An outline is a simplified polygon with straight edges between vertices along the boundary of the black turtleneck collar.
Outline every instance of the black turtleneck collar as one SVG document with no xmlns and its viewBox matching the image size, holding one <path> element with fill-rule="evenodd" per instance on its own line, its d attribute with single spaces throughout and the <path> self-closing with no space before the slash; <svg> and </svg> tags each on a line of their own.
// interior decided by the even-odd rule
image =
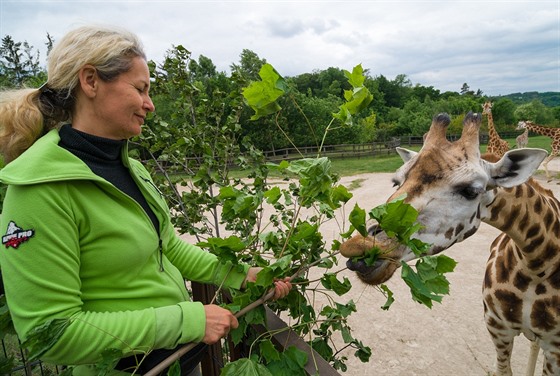
<svg viewBox="0 0 560 376">
<path fill-rule="evenodd" d="M 81 158 L 84 157 L 89 160 L 98 160 L 107 162 L 120 160 L 122 148 L 126 141 L 124 140 L 114 140 L 93 135 L 74 129 L 68 124 L 62 126 L 59 132 L 61 140 L 59 145 Z"/>
<path fill-rule="evenodd" d="M 120 155 L 127 140 L 114 140 L 96 136 L 79 131 L 67 124 L 62 126 L 59 132 L 60 138 L 59 146 L 67 150 L 83 161 L 95 174 L 103 178 L 134 199 L 143 207 L 152 221 L 156 229 L 159 228 L 157 219 L 137 185 L 133 179 L 128 169 L 124 164 Z"/>
</svg>

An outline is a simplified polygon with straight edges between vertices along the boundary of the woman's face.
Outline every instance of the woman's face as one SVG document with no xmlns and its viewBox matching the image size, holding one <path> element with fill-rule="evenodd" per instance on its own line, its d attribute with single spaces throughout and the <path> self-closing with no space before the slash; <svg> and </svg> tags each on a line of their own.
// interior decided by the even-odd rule
<svg viewBox="0 0 560 376">
<path fill-rule="evenodd" d="M 140 56 L 132 59 L 132 66 L 130 70 L 121 74 L 111 81 L 98 80 L 99 86 L 96 96 L 92 103 L 93 107 L 88 127 L 85 131 L 98 136 L 117 140 L 128 139 L 141 133 L 141 128 L 148 112 L 152 112 L 156 109 L 149 95 L 150 79 L 149 71 L 146 61 Z"/>
</svg>

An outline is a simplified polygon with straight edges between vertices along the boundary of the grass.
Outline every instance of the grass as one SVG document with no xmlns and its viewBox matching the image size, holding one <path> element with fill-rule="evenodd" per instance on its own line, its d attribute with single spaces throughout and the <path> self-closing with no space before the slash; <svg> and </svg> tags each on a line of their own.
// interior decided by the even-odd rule
<svg viewBox="0 0 560 376">
<path fill-rule="evenodd" d="M 331 160 L 331 168 L 334 173 L 340 176 L 350 176 L 365 173 L 394 172 L 403 164 L 402 160 L 398 154 L 392 154 L 394 155 L 379 157 L 366 157 L 356 158 L 334 159 Z"/>
</svg>

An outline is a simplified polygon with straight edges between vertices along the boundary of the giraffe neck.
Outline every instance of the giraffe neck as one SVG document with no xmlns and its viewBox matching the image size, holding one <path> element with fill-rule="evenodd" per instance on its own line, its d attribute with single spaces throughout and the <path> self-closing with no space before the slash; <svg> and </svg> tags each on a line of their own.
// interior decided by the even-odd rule
<svg viewBox="0 0 560 376">
<path fill-rule="evenodd" d="M 494 137 L 499 138 L 499 136 L 494 126 L 493 121 L 492 113 L 490 112 L 487 113 L 488 121 L 488 133 Z"/>
<path fill-rule="evenodd" d="M 535 124 L 529 123 L 526 124 L 526 129 L 539 134 L 546 136 L 553 137 L 557 134 L 560 134 L 560 128 L 552 128 L 541 126 Z"/>
<path fill-rule="evenodd" d="M 519 257 L 533 274 L 546 273 L 548 268 L 556 264 L 556 269 L 547 271 L 552 273 L 557 271 L 560 260 L 560 203 L 549 190 L 545 189 L 532 180 L 526 183 L 512 188 L 498 188 L 494 190 L 494 196 L 492 202 L 486 207 L 487 211 L 483 216 L 483 221 L 507 234 L 515 244 L 515 248 L 520 252 L 514 252 L 515 257 Z"/>
</svg>

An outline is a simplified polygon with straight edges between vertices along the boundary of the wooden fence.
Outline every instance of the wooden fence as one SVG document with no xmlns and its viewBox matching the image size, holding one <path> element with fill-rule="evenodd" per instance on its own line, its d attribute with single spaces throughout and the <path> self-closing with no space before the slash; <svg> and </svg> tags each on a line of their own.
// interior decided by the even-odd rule
<svg viewBox="0 0 560 376">
<path fill-rule="evenodd" d="M 410 136 L 395 137 L 385 141 L 359 144 L 350 144 L 328 145 L 321 148 L 314 146 L 306 146 L 295 148 L 285 148 L 268 151 L 264 151 L 263 153 L 267 160 L 271 162 L 279 162 L 283 160 L 289 161 L 304 158 L 309 158 L 318 156 L 332 158 L 350 158 L 371 157 L 395 154 L 396 152 L 395 148 L 399 146 L 417 146 L 423 144 L 423 136 Z M 480 134 L 480 144 L 488 144 L 488 134 Z M 460 138 L 460 134 L 456 135 L 448 135 L 447 137 L 451 142 Z"/>
</svg>

